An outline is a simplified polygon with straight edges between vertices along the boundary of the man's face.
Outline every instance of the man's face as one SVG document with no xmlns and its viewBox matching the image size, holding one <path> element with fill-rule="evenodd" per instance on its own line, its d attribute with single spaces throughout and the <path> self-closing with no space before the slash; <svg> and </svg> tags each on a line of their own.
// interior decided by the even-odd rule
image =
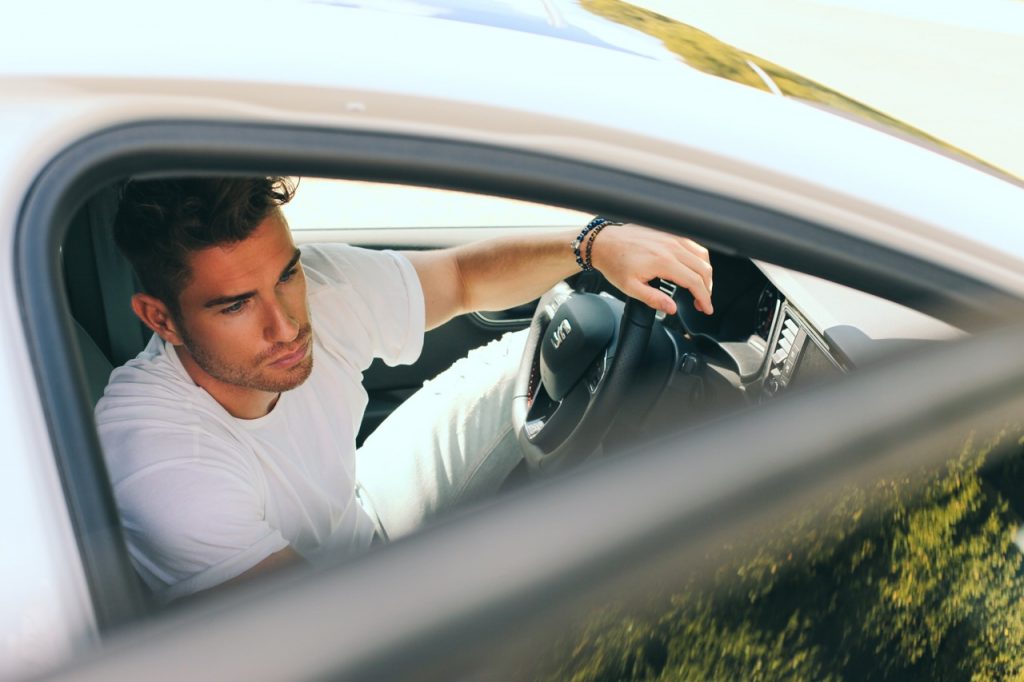
<svg viewBox="0 0 1024 682">
<path fill-rule="evenodd" d="M 196 252 L 190 256 L 191 280 L 179 296 L 180 316 L 176 321 L 186 354 L 182 358 L 193 379 L 223 403 L 243 396 L 248 392 L 277 393 L 295 388 L 308 378 L 312 368 L 312 340 L 304 274 L 290 232 L 276 210 L 246 239 L 238 243 L 213 247 Z"/>
</svg>

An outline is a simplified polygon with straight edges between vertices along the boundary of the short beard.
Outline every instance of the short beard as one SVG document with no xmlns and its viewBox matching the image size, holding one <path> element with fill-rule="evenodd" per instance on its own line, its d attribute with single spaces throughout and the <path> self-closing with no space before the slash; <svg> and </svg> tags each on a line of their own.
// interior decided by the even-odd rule
<svg viewBox="0 0 1024 682">
<path fill-rule="evenodd" d="M 243 388 L 272 393 L 280 393 L 296 388 L 306 381 L 312 372 L 313 362 L 313 350 L 311 344 L 307 358 L 286 370 L 287 375 L 283 377 L 269 377 L 262 374 L 260 369 L 265 361 L 280 352 L 282 344 L 274 347 L 257 357 L 251 368 L 231 364 L 211 352 L 201 344 L 197 343 L 180 321 L 175 320 L 184 345 L 195 362 L 204 372 L 221 382 Z M 311 343 L 311 324 L 307 323 L 299 331 L 297 338 L 305 343 Z"/>
</svg>

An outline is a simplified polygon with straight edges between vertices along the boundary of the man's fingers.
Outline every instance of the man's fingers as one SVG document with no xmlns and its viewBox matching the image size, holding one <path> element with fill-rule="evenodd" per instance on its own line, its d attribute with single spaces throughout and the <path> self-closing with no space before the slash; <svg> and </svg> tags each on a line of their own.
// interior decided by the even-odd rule
<svg viewBox="0 0 1024 682">
<path fill-rule="evenodd" d="M 711 291 L 713 284 L 713 269 L 709 261 L 704 257 L 685 247 L 685 245 L 675 253 L 682 264 L 699 275 L 708 291 Z M 694 245 L 703 250 L 706 254 L 706 250 L 698 245 Z"/>
<path fill-rule="evenodd" d="M 684 262 L 691 268 L 700 273 L 709 292 L 713 290 L 713 269 L 710 262 L 710 252 L 704 246 L 687 238 L 679 238 L 679 243 L 682 247 Z"/>
<path fill-rule="evenodd" d="M 706 291 L 706 300 L 704 296 L 704 292 L 695 290 L 690 281 L 682 282 L 677 282 L 677 284 L 686 288 L 694 295 L 695 307 L 706 314 L 712 314 L 711 293 L 713 289 L 713 269 L 710 263 L 709 253 L 707 249 L 697 243 L 685 238 L 680 238 L 679 243 L 682 247 L 678 253 L 678 257 L 682 263 L 683 267 L 688 268 L 699 276 L 703 285 L 702 289 Z M 706 307 L 703 303 L 705 299 L 707 303 Z"/>
<path fill-rule="evenodd" d="M 680 241 L 685 248 L 692 253 L 706 262 L 710 263 L 710 253 L 707 248 L 692 240 L 687 238 L 680 238 Z"/>
<path fill-rule="evenodd" d="M 595 243 L 600 250 L 600 267 L 607 278 L 627 294 L 666 314 L 675 314 L 677 306 L 673 298 L 646 283 L 653 278 L 659 277 L 687 290 L 693 295 L 695 308 L 706 314 L 713 314 L 711 295 L 713 284 L 713 271 L 708 250 L 692 240 L 632 225 L 610 228 Z"/>
<path fill-rule="evenodd" d="M 699 310 L 709 315 L 713 313 L 713 307 L 709 285 L 705 281 L 703 276 L 682 264 L 675 262 L 671 266 L 669 271 L 660 276 L 671 281 L 677 285 L 688 290 L 694 298 Z"/>
</svg>

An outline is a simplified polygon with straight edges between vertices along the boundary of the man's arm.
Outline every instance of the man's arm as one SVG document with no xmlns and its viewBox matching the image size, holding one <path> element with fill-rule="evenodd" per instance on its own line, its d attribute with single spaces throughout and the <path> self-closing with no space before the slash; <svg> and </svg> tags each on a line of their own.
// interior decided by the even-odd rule
<svg viewBox="0 0 1024 682">
<path fill-rule="evenodd" d="M 417 271 L 425 297 L 427 329 L 432 329 L 458 315 L 481 310 L 501 310 L 525 303 L 538 297 L 557 282 L 579 270 L 570 243 L 577 236 L 574 231 L 542 236 L 498 238 L 449 249 L 405 253 Z M 691 240 L 634 225 L 611 225 L 602 230 L 593 240 L 592 264 L 617 288 L 659 310 L 674 315 L 676 307 L 672 298 L 647 284 L 651 279 L 662 278 L 690 291 L 698 309 L 708 314 L 713 312 L 711 301 L 712 273 L 707 250 Z"/>
<path fill-rule="evenodd" d="M 254 566 L 237 576 L 215 586 L 196 592 L 178 600 L 178 602 L 190 602 L 194 600 L 203 598 L 208 595 L 219 593 L 226 589 L 272 573 L 280 569 L 289 567 L 308 566 L 308 562 L 289 546 L 270 555 Z"/>
</svg>

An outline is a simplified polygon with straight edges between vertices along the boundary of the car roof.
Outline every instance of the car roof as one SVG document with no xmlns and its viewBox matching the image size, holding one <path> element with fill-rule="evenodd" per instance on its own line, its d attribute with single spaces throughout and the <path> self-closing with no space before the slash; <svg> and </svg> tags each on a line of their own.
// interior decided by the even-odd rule
<svg viewBox="0 0 1024 682">
<path fill-rule="evenodd" d="M 154 54 L 188 65 L 199 57 L 215 71 L 216 57 L 203 49 L 211 44 L 222 53 L 234 56 L 240 52 L 220 43 L 242 35 L 259 44 L 283 19 L 302 14 L 302 4 L 339 9 L 333 16 L 319 14 L 303 26 L 293 21 L 290 37 L 277 30 L 274 40 L 284 49 L 290 38 L 299 37 L 301 45 L 290 48 L 301 53 L 313 26 L 354 22 L 354 14 L 451 22 L 508 30 L 665 61 L 825 108 L 925 146 L 1024 186 L 1022 180 L 948 143 L 789 70 L 738 49 L 688 24 L 619 0 L 260 0 L 247 3 L 225 0 L 211 4 L 187 0 L 168 6 L 144 6 L 144 10 L 123 0 L 98 0 L 78 8 L 45 1 L 15 5 L 9 21 L 21 29 L 5 46 L 9 58 L 0 60 L 0 75 L 89 74 L 90 56 L 110 45 L 127 47 L 140 38 L 146 43 L 122 52 L 102 70 L 116 76 L 120 67 L 138 60 L 149 65 Z M 255 17 L 274 22 L 261 31 L 250 34 L 240 27 L 233 36 L 232 25 Z M 221 31 L 220 39 L 202 37 L 210 30 Z M 347 45 L 339 39 L 335 47 L 346 52 Z M 180 35 L 178 47 L 166 43 Z M 469 50 L 465 57 L 474 58 L 475 50 Z M 159 78 L 159 69 L 147 74 Z M 194 73 L 182 77 L 202 77 Z"/>
<path fill-rule="evenodd" d="M 110 76 L 147 53 L 179 58 L 182 65 L 197 61 L 189 52 L 197 49 L 212 72 L 219 56 L 205 51 L 211 45 L 223 55 L 239 54 L 227 44 L 241 35 L 260 45 L 271 31 L 283 50 L 294 37 L 301 42 L 289 48 L 299 52 L 317 42 L 316 26 L 356 22 L 355 16 L 376 15 L 397 28 L 402 18 L 467 24 L 512 31 L 669 62 L 769 92 L 806 101 L 878 126 L 999 174 L 1011 182 L 1021 180 L 941 140 L 800 75 L 738 49 L 688 24 L 619 0 L 256 0 L 244 3 L 234 0 L 220 0 L 215 3 L 184 0 L 171 6 L 139 6 L 120 0 L 97 0 L 77 9 L 54 0 L 16 4 L 8 22 L 21 28 L 5 46 L 9 58 L 0 61 L 0 78 L 5 74 L 89 73 L 90 56 L 111 44 L 140 47 L 121 55 L 104 69 Z M 318 12 L 302 27 L 303 5 L 338 9 L 330 15 Z M 270 22 L 262 32 L 246 32 L 241 25 L 254 17 Z M 347 54 L 347 44 L 324 35 L 323 40 Z M 278 29 L 283 19 L 295 18 L 287 35 Z M 396 49 L 401 49 L 402 40 L 396 30 Z M 218 39 L 208 36 L 210 30 L 222 32 Z M 479 46 L 464 53 L 471 60 Z M 448 45 L 434 44 L 434 49 L 446 49 Z M 169 44 L 177 35 L 180 46 Z"/>
<path fill-rule="evenodd" d="M 397 15 L 420 16 L 499 28 L 546 36 L 653 58 L 677 61 L 678 57 L 666 48 L 659 40 L 610 21 L 597 14 L 584 10 L 579 3 L 563 0 L 306 0 L 314 4 L 354 8 Z"/>
<path fill-rule="evenodd" d="M 591 13 L 575 2 L 482 3 L 456 2 L 376 2 L 259 0 L 185 1 L 157 6 L 120 0 L 69 3 L 42 0 L 10 7 L 6 20 L 19 28 L 0 44 L 0 99 L 32 108 L 47 98 L 80 99 L 78 106 L 104 106 L 107 125 L 185 113 L 186 118 L 246 115 L 250 120 L 307 122 L 433 134 L 568 154 L 578 160 L 617 165 L 691 184 L 690 171 L 702 173 L 696 187 L 758 200 L 758 184 L 769 183 L 790 193 L 779 209 L 799 211 L 812 195 L 849 217 L 865 201 L 889 213 L 880 223 L 894 224 L 893 215 L 907 215 L 899 248 L 914 248 L 926 225 L 939 226 L 950 239 L 927 255 L 949 262 L 942 250 L 963 251 L 976 243 L 975 263 L 1012 274 L 1020 270 L 1024 247 L 1006 207 L 1020 203 L 1020 188 L 870 129 L 772 93 L 747 61 L 785 85 L 785 73 L 702 34 L 685 33 L 703 47 L 681 59 L 660 46 L 671 41 L 657 31 L 677 26 L 654 15 L 622 14 L 629 5 L 612 0 L 587 0 Z M 750 187 L 733 192 L 722 183 L 739 168 Z M 632 29 L 636 20 L 651 34 Z"/>
<path fill-rule="evenodd" d="M 331 43 L 329 36 L 317 30 L 319 24 L 338 25 L 360 20 L 395 28 L 396 39 L 410 20 L 425 26 L 445 21 L 511 31 L 611 50 L 652 59 L 682 61 L 658 39 L 587 10 L 574 0 L 252 0 L 221 0 L 211 3 L 198 0 L 182 0 L 172 5 L 142 7 L 124 0 L 95 0 L 82 8 L 55 0 L 44 0 L 34 3 L 20 3 L 12 9 L 11 24 L 22 27 L 14 41 L 0 48 L 12 58 L 0 61 L 0 74 L 35 74 L 64 70 L 81 74 L 110 44 L 147 47 L 149 53 L 173 54 L 176 41 L 182 67 L 190 62 L 188 52 L 199 51 L 215 63 L 228 45 L 240 38 L 263 44 L 273 35 L 280 49 L 310 47 L 309 41 Z M 255 20 L 267 22 L 262 31 L 255 34 L 247 30 Z M 221 31 L 222 44 L 209 40 L 211 33 Z M 122 58 L 123 72 L 131 72 L 131 59 Z M 120 71 L 116 65 L 106 64 L 111 76 Z M 333 46 L 344 52 L 346 46 L 339 42 Z"/>
</svg>

